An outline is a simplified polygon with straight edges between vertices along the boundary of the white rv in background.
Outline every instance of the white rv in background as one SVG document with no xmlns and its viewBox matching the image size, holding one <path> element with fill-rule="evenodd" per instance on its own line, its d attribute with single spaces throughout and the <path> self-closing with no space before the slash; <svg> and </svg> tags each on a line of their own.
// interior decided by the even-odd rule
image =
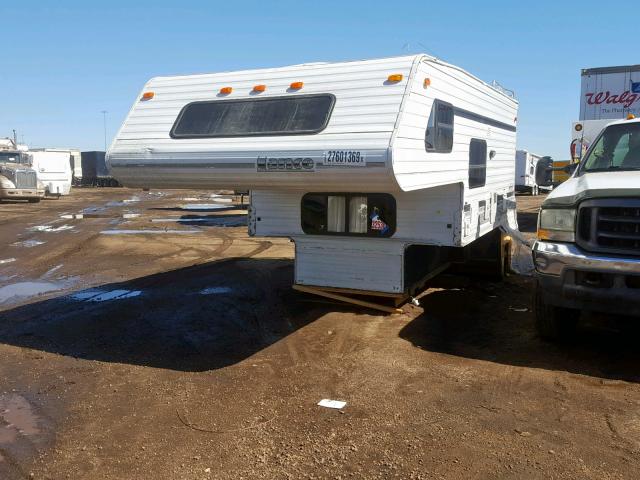
<svg viewBox="0 0 640 480">
<path fill-rule="evenodd" d="M 30 151 L 55 152 L 68 153 L 69 155 L 70 166 L 72 174 L 72 185 L 80 185 L 82 181 L 82 170 L 81 153 L 79 149 L 69 148 L 35 148 Z"/>
<path fill-rule="evenodd" d="M 552 179 L 549 173 L 546 175 L 550 178 L 541 180 L 541 176 L 546 176 L 539 170 L 546 169 L 550 166 L 550 161 L 549 157 L 544 157 L 530 152 L 526 150 L 516 150 L 515 180 L 515 187 L 517 192 L 527 192 L 537 196 L 541 190 L 549 190 L 552 188 L 551 183 Z"/>
<path fill-rule="evenodd" d="M 396 296 L 412 294 L 422 281 L 456 262 L 484 259 L 492 273 L 503 273 L 506 252 L 500 227 L 506 223 L 508 207 L 514 206 L 514 167 L 518 101 L 461 69 L 424 54 L 364 61 L 304 64 L 285 67 L 212 74 L 152 78 L 144 87 L 106 155 L 112 173 L 124 186 L 150 188 L 251 189 L 249 228 L 250 235 L 290 237 L 295 243 L 295 285 L 305 291 Z"/>
<path fill-rule="evenodd" d="M 30 151 L 32 165 L 38 176 L 38 180 L 44 185 L 45 192 L 45 196 L 54 196 L 69 195 L 72 181 L 72 174 L 69 151 Z"/>
</svg>

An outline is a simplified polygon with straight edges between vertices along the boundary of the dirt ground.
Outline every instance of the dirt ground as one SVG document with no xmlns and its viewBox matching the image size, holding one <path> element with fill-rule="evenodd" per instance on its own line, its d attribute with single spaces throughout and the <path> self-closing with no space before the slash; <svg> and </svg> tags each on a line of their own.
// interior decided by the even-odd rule
<svg viewBox="0 0 640 480">
<path fill-rule="evenodd" d="M 640 470 L 640 355 L 635 337 L 609 328 L 584 327 L 571 345 L 545 344 L 535 335 L 531 307 L 532 278 L 512 274 L 503 284 L 465 278 L 455 287 L 430 289 L 418 306 L 406 305 L 404 314 L 387 316 L 293 292 L 293 244 L 286 239 L 250 238 L 246 233 L 244 210 L 233 205 L 229 197 L 191 191 L 144 192 L 124 189 L 74 189 L 70 197 L 33 204 L 0 203 L 0 479 L 241 479 L 312 478 L 589 479 L 638 478 Z M 540 198 L 518 197 L 521 230 L 532 237 Z M 347 401 L 342 410 L 326 409 L 315 404 L 323 398 Z"/>
</svg>

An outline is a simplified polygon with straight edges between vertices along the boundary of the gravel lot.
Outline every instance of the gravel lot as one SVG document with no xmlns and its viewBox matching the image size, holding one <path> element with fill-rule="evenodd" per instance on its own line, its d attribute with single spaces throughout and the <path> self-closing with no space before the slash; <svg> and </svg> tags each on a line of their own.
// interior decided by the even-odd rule
<svg viewBox="0 0 640 480">
<path fill-rule="evenodd" d="M 421 300 L 421 307 L 407 305 L 403 315 L 387 316 L 291 291 L 294 246 L 287 239 L 249 238 L 246 233 L 244 210 L 231 203 L 231 197 L 191 191 L 146 192 L 123 189 L 74 189 L 70 197 L 33 204 L 3 203 L 0 207 L 0 479 L 153 479 L 356 478 L 581 479 L 638 478 L 640 467 L 640 356 L 635 335 L 588 323 L 570 345 L 545 344 L 535 335 L 531 307 L 532 277 L 512 275 L 503 283 L 461 278 L 447 288 L 432 288 Z M 521 230 L 531 238 L 541 197 L 518 197 Z M 324 397 L 348 402 L 341 411 L 315 405 Z"/>
</svg>

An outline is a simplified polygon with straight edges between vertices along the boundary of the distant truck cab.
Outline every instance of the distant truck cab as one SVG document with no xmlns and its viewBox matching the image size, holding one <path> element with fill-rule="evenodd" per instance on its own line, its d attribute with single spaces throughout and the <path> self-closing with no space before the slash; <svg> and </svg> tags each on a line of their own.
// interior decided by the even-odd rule
<svg viewBox="0 0 640 480">
<path fill-rule="evenodd" d="M 0 200 L 26 200 L 33 203 L 39 202 L 44 195 L 44 187 L 38 179 L 35 170 L 30 166 L 31 162 L 31 157 L 27 152 L 17 149 L 17 145 L 8 145 L 6 149 L 0 149 Z"/>
<path fill-rule="evenodd" d="M 576 170 L 570 178 L 551 193 L 542 205 L 538 221 L 538 239 L 533 248 L 533 255 L 537 278 L 535 301 L 536 322 L 541 335 L 548 338 L 560 338 L 570 333 L 577 320 L 581 310 L 586 310 L 635 316 L 640 315 L 640 118 L 609 123 L 597 136 L 579 165 L 571 166 Z"/>
</svg>

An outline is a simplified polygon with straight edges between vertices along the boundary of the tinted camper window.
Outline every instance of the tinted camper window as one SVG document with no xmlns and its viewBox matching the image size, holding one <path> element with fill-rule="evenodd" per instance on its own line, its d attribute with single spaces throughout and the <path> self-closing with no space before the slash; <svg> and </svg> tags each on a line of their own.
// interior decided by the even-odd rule
<svg viewBox="0 0 640 480">
<path fill-rule="evenodd" d="M 394 234 L 396 226 L 396 203 L 394 197 L 388 194 L 336 193 L 311 193 L 303 196 L 301 207 L 301 215 L 302 229 L 306 234 L 323 235 L 341 235 L 356 236 L 389 237 Z"/>
<path fill-rule="evenodd" d="M 441 153 L 448 153 L 452 152 L 453 138 L 454 109 L 452 105 L 435 99 L 429 118 L 425 138 L 425 147 L 427 151 Z"/>
<path fill-rule="evenodd" d="M 484 186 L 486 182 L 487 149 L 487 145 L 486 141 L 477 139 L 472 139 L 470 143 L 469 154 L 469 188 L 474 188 Z"/>
<path fill-rule="evenodd" d="M 241 136 L 310 134 L 321 132 L 327 125 L 335 100 L 334 95 L 322 94 L 284 97 L 194 102 L 185 106 L 180 113 L 170 133 L 172 138 L 230 137 Z"/>
</svg>

